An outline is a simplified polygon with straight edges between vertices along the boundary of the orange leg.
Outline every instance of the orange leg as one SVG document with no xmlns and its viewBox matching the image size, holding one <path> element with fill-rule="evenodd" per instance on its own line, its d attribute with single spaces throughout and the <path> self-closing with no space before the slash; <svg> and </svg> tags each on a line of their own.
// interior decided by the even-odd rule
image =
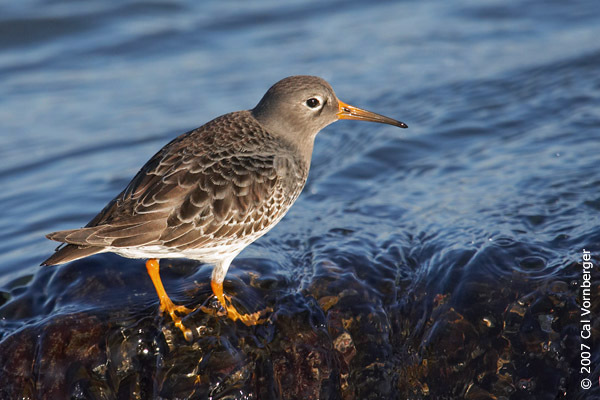
<svg viewBox="0 0 600 400">
<path fill-rule="evenodd" d="M 246 325 L 249 326 L 261 324 L 267 321 L 267 319 L 261 317 L 268 312 L 273 310 L 269 308 L 250 314 L 240 314 L 231 303 L 229 296 L 223 294 L 223 282 L 219 283 L 214 280 L 211 280 L 211 287 L 219 302 L 226 311 L 229 318 L 234 321 L 239 320 Z"/>
<path fill-rule="evenodd" d="M 194 310 L 180 305 L 175 305 L 171 300 L 165 290 L 160 277 L 159 270 L 159 261 L 156 259 L 149 259 L 146 263 L 147 271 L 156 289 L 160 302 L 160 311 L 167 311 L 171 317 L 176 327 L 178 327 L 183 333 L 186 340 L 191 341 L 193 337 L 191 330 L 185 327 L 177 313 L 180 313 L 186 315 Z"/>
</svg>

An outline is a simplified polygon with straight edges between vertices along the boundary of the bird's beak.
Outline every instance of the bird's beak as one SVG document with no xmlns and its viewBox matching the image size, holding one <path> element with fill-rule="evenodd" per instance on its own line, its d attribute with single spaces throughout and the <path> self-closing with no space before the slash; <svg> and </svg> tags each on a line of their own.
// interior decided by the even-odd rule
<svg viewBox="0 0 600 400">
<path fill-rule="evenodd" d="M 403 128 L 407 128 L 406 124 L 388 117 L 365 110 L 349 105 L 338 100 L 339 108 L 337 115 L 338 119 L 360 120 L 364 121 L 368 121 L 392 125 Z"/>
</svg>

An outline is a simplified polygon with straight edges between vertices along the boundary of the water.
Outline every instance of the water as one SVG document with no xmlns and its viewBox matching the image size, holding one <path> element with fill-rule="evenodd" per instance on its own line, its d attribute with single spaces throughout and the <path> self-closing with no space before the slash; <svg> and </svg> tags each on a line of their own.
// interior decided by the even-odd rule
<svg viewBox="0 0 600 400">
<path fill-rule="evenodd" d="M 310 1 L 242 3 L 212 2 L 49 2 L 29 0 L 4 5 L 0 18 L 0 232 L 0 359 L 4 396 L 30 398 L 145 398 L 153 396 L 188 398 L 440 398 L 590 398 L 598 393 L 600 333 L 594 317 L 592 340 L 580 338 L 582 250 L 589 250 L 596 265 L 600 263 L 600 44 L 599 9 L 593 1 L 323 2 Z M 171 138 L 226 112 L 253 107 L 271 83 L 293 74 L 314 74 L 329 80 L 343 101 L 406 121 L 408 130 L 344 120 L 325 129 L 317 138 L 311 174 L 304 192 L 282 223 L 236 258 L 225 287 L 248 310 L 273 306 L 272 323 L 251 329 L 199 312 L 187 318 L 197 329 L 194 344 L 187 344 L 168 320 L 158 317 L 157 300 L 142 262 L 105 254 L 51 269 L 38 266 L 56 246 L 43 237 L 48 232 L 85 225 L 131 178 L 143 163 Z M 166 289 L 182 304 L 210 303 L 209 267 L 183 261 L 162 263 Z M 591 374 L 581 374 L 580 343 L 592 346 Z M 600 279 L 592 274 L 592 313 L 598 316 Z M 580 388 L 585 376 L 594 384 L 588 391 Z"/>
</svg>

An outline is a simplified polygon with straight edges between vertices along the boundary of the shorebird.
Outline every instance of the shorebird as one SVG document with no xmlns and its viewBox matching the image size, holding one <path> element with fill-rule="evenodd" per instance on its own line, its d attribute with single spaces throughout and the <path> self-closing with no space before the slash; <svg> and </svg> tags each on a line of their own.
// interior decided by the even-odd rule
<svg viewBox="0 0 600 400">
<path fill-rule="evenodd" d="M 311 76 L 292 76 L 275 83 L 253 109 L 228 113 L 177 137 L 156 153 L 141 169 L 123 191 L 83 228 L 48 233 L 47 238 L 64 243 L 41 265 L 55 265 L 103 252 L 113 252 L 125 257 L 147 259 L 146 268 L 160 299 L 160 310 L 167 312 L 188 341 L 192 339 L 191 330 L 184 326 L 180 317 L 194 310 L 172 303 L 164 288 L 159 275 L 159 258 L 186 258 L 214 264 L 211 280 L 212 291 L 231 320 L 239 320 L 248 326 L 264 322 L 263 313 L 241 314 L 223 291 L 223 282 L 232 261 L 244 248 L 265 234 L 280 221 L 301 193 L 308 176 L 315 137 L 326 126 L 340 119 L 371 121 L 406 128 L 404 123 L 342 102 L 336 96 L 331 86 L 323 79 Z"/>
</svg>

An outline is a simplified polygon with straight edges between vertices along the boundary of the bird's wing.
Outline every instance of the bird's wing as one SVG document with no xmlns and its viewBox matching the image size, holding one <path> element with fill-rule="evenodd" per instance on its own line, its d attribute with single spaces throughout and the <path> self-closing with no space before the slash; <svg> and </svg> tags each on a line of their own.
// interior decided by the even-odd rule
<svg viewBox="0 0 600 400">
<path fill-rule="evenodd" d="M 289 187 L 289 182 L 298 182 L 298 179 L 288 179 L 290 174 L 299 174 L 301 170 L 287 157 L 285 174 L 281 174 L 281 155 L 248 143 L 238 147 L 225 147 L 194 136 L 202 133 L 193 131 L 177 138 L 148 161 L 123 192 L 109 203 L 85 228 L 57 232 L 47 235 L 51 239 L 73 244 L 109 247 L 123 247 L 153 245 L 160 245 L 182 249 L 202 247 L 208 243 L 226 243 L 242 235 L 246 236 L 264 230 L 277 221 L 298 195 L 303 186 L 296 183 L 296 188 Z"/>
</svg>

